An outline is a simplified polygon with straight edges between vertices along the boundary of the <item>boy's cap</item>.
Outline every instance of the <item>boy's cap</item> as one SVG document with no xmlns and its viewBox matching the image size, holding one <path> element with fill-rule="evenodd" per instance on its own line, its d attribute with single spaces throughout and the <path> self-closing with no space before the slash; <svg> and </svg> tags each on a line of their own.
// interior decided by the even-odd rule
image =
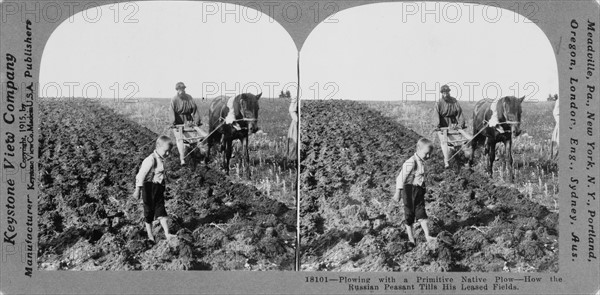
<svg viewBox="0 0 600 295">
<path fill-rule="evenodd" d="M 175 89 L 177 90 L 181 89 L 185 89 L 186 87 L 184 83 L 182 82 L 178 82 L 176 85 Z"/>
</svg>

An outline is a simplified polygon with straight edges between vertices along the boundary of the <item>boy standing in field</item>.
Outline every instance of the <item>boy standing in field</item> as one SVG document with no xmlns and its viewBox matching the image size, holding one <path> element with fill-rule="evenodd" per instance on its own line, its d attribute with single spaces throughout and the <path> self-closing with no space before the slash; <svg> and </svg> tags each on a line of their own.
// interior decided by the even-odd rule
<svg viewBox="0 0 600 295">
<path fill-rule="evenodd" d="M 143 198 L 145 225 L 149 241 L 155 242 L 152 230 L 152 223 L 155 217 L 159 220 L 165 233 L 166 238 L 169 239 L 174 236 L 169 233 L 167 221 L 167 214 L 165 208 L 165 202 L 164 198 L 166 178 L 164 160 L 169 155 L 173 145 L 171 139 L 167 136 L 161 135 L 156 142 L 156 147 L 152 154 L 145 158 L 142 163 L 139 171 L 136 177 L 136 185 L 134 193 L 134 198 Z"/>
<path fill-rule="evenodd" d="M 393 200 L 398 202 L 401 196 L 403 197 L 406 226 L 407 232 L 411 246 L 415 246 L 415 240 L 413 236 L 413 226 L 415 219 L 419 221 L 424 232 L 427 242 L 434 240 L 436 239 L 430 236 L 427 215 L 425 209 L 425 203 L 424 196 L 426 191 L 425 186 L 425 174 L 424 159 L 428 159 L 433 149 L 432 141 L 422 137 L 417 143 L 416 151 L 414 155 L 405 161 L 399 174 L 396 180 L 396 191 Z"/>
</svg>

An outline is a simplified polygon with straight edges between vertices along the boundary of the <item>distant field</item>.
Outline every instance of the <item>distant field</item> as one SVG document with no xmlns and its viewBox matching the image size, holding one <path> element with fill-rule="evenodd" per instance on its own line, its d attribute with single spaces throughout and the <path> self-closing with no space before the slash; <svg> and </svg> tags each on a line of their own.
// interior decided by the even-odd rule
<svg viewBox="0 0 600 295">
<path fill-rule="evenodd" d="M 289 102 L 285 99 L 260 98 L 259 126 L 264 133 L 251 136 L 249 140 L 252 175 L 252 181 L 244 180 L 242 176 L 241 155 L 241 146 L 238 141 L 234 141 L 234 151 L 236 157 L 231 160 L 231 176 L 234 181 L 247 184 L 253 185 L 270 197 L 283 203 L 290 208 L 295 208 L 295 187 L 296 173 L 295 164 L 286 160 L 287 133 L 291 119 L 288 113 Z M 135 102 L 116 102 L 112 100 L 108 100 L 101 102 L 106 106 L 110 107 L 120 114 L 125 115 L 130 119 L 158 134 L 172 135 L 169 129 L 170 124 L 169 117 L 169 99 L 159 98 L 142 98 Z M 202 115 L 203 129 L 208 130 L 208 112 L 211 99 L 195 99 Z M 213 149 L 211 157 L 214 165 L 220 164 L 222 158 L 217 153 L 217 149 Z"/>
<path fill-rule="evenodd" d="M 494 180 L 500 184 L 517 188 L 531 199 L 547 207 L 558 211 L 558 167 L 556 162 L 549 159 L 550 151 L 550 140 L 555 123 L 552 113 L 554 102 L 532 102 L 523 104 L 522 124 L 523 134 L 514 140 L 513 153 L 515 172 L 515 184 L 511 185 L 503 180 L 504 173 L 500 170 L 502 165 L 495 165 Z M 434 102 L 390 102 L 366 102 L 370 107 L 379 111 L 384 115 L 393 118 L 398 122 L 425 137 L 433 139 L 439 147 L 439 142 L 432 132 L 433 128 L 432 122 L 434 113 Z M 460 102 L 466 117 L 468 130 L 472 133 L 472 114 L 475 102 Z M 483 161 L 480 157 L 476 169 L 483 171 Z"/>
</svg>

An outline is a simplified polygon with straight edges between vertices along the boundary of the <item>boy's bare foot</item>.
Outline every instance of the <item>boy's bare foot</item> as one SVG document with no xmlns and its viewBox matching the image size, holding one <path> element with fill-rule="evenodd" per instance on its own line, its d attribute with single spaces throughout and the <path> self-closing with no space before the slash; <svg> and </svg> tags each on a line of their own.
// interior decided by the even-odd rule
<svg viewBox="0 0 600 295">
<path fill-rule="evenodd" d="M 437 238 L 429 236 L 426 236 L 427 243 L 428 242 L 436 241 L 437 239 Z"/>
<path fill-rule="evenodd" d="M 176 235 L 170 234 L 166 234 L 166 239 L 169 240 L 176 237 Z"/>
</svg>

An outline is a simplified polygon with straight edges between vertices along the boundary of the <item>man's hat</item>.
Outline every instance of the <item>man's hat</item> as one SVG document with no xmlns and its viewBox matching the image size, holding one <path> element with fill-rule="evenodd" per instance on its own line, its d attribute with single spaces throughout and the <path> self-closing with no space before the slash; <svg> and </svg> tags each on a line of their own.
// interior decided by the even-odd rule
<svg viewBox="0 0 600 295">
<path fill-rule="evenodd" d="M 186 87 L 184 83 L 182 82 L 178 82 L 176 85 L 175 89 L 177 90 L 181 89 L 185 89 Z"/>
<path fill-rule="evenodd" d="M 440 90 L 441 93 L 448 92 L 450 92 L 450 87 L 447 85 L 443 85 Z"/>
</svg>

